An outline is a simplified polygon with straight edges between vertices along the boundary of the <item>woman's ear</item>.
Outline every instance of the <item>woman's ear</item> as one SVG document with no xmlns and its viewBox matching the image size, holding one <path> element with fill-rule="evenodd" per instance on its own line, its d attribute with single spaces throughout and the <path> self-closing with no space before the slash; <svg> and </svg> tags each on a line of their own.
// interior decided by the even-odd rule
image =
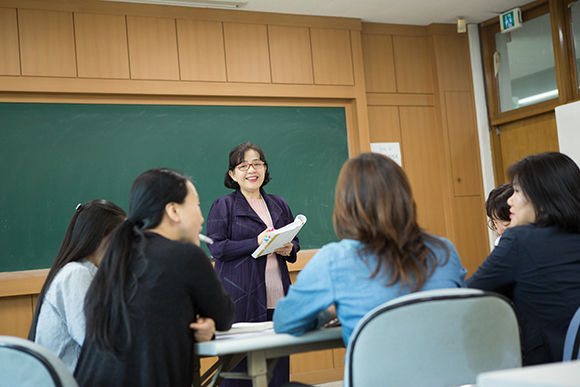
<svg viewBox="0 0 580 387">
<path fill-rule="evenodd" d="M 234 176 L 235 176 L 234 172 L 231 170 L 229 170 L 228 173 L 231 179 L 235 182 L 237 182 Z"/>
<path fill-rule="evenodd" d="M 180 216 L 179 211 L 178 204 L 174 202 L 171 202 L 166 204 L 165 208 L 165 212 L 168 217 L 171 221 L 175 223 L 179 223 L 180 221 Z"/>
</svg>

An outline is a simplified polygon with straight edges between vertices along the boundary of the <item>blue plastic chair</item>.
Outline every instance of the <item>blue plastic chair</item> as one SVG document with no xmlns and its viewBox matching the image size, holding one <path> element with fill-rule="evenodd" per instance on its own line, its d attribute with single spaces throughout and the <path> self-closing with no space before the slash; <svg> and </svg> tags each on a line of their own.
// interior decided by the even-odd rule
<svg viewBox="0 0 580 387">
<path fill-rule="evenodd" d="M 580 359 L 580 355 L 579 351 L 580 345 L 580 306 L 574 315 L 569 325 L 566 336 L 565 341 L 563 355 L 563 361 L 567 361 L 576 360 Z"/>
<path fill-rule="evenodd" d="M 77 382 L 61 360 L 57 356 L 47 349 L 35 343 L 25 339 L 9 336 L 0 336 L 0 387 L 11 387 L 15 386 L 24 387 L 36 387 L 40 386 L 47 387 L 78 387 Z"/>
<path fill-rule="evenodd" d="M 472 289 L 441 289 L 415 293 L 397 298 L 378 307 L 366 314 L 356 326 L 348 344 L 346 354 L 344 387 L 390 386 L 411 386 L 436 387 L 475 384 L 477 375 L 482 372 L 521 367 L 521 350 L 519 329 L 516 316 L 510 302 L 502 296 L 493 293 Z"/>
</svg>

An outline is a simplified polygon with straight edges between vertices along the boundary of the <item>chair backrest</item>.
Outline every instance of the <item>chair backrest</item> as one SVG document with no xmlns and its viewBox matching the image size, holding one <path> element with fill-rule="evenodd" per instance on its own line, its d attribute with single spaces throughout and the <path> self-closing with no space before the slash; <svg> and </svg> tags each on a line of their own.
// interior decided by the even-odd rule
<svg viewBox="0 0 580 387">
<path fill-rule="evenodd" d="M 565 339 L 563 354 L 563 361 L 580 360 L 580 307 L 575 313 L 569 325 Z"/>
<path fill-rule="evenodd" d="M 77 383 L 62 361 L 57 356 L 47 349 L 35 343 L 28 340 L 16 337 L 6 336 L 0 336 L 0 387 L 16 386 L 23 387 L 51 386 L 60 387 L 78 387 Z"/>
<path fill-rule="evenodd" d="M 516 315 L 509 301 L 500 295 L 473 289 L 442 289 L 419 292 L 397 298 L 374 309 L 365 315 L 354 329 L 347 347 L 344 386 L 349 387 L 384 386 L 411 386 L 436 387 L 475 384 L 477 375 L 482 372 L 510 368 L 521 367 L 521 354 L 520 335 Z"/>
</svg>

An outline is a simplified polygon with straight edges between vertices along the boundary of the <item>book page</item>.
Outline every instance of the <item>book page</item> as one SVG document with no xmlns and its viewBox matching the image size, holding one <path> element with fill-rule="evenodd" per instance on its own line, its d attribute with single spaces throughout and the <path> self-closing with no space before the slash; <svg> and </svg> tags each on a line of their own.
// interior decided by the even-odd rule
<svg viewBox="0 0 580 387">
<path fill-rule="evenodd" d="M 252 257 L 256 258 L 260 256 L 269 254 L 282 247 L 287 243 L 291 242 L 306 222 L 307 220 L 304 215 L 297 215 L 293 222 L 279 229 L 273 231 L 269 233 L 270 237 L 270 241 L 262 243 L 253 253 Z"/>
</svg>

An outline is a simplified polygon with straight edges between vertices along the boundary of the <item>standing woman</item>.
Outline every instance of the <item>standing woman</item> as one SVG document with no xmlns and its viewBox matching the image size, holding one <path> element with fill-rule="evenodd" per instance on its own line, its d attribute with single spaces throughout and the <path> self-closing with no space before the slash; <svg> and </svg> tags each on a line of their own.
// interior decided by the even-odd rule
<svg viewBox="0 0 580 387">
<path fill-rule="evenodd" d="M 144 172 L 136 179 L 131 189 L 129 203 L 129 217 L 112 233 L 98 271 L 87 294 L 85 308 L 87 325 L 86 336 L 75 373 L 79 386 L 158 386 L 191 387 L 194 377 L 194 341 L 211 339 L 214 329 L 225 330 L 230 328 L 235 315 L 233 303 L 223 288 L 207 256 L 199 246 L 199 235 L 203 222 L 197 191 L 188 178 L 171 169 L 155 169 Z M 210 333 L 201 337 L 189 329 L 197 321 L 200 328 Z"/>
<path fill-rule="evenodd" d="M 555 152 L 527 156 L 508 168 L 507 173 L 513 184 L 514 193 L 507 201 L 510 207 L 510 226 L 504 232 L 498 245 L 473 275 L 466 281 L 469 287 L 497 292 L 512 299 L 518 316 L 523 338 L 523 365 L 529 365 L 562 361 L 564 341 L 570 320 L 580 305 L 580 169 L 567 155 Z"/>
<path fill-rule="evenodd" d="M 236 321 L 243 322 L 271 321 L 278 300 L 287 293 L 290 283 L 290 278 L 286 262 L 295 262 L 300 247 L 297 238 L 271 254 L 254 259 L 251 255 L 266 238 L 269 231 L 280 228 L 295 221 L 287 202 L 281 197 L 265 193 L 263 188 L 270 180 L 267 161 L 261 148 L 247 141 L 233 149 L 229 155 L 229 167 L 224 180 L 225 187 L 236 190 L 228 195 L 217 199 L 213 204 L 208 215 L 207 233 L 215 242 L 208 248 L 216 261 L 215 268 L 225 287 L 235 301 L 236 307 Z M 270 386 L 280 386 L 289 380 L 289 366 L 288 357 L 279 360 Z M 226 379 L 222 386 L 231 385 L 241 386 L 250 384 L 243 381 L 230 382 Z M 245 363 L 240 368 L 245 370 Z"/>
<path fill-rule="evenodd" d="M 106 200 L 93 200 L 78 206 L 70 221 L 60 249 L 41 290 L 33 317 L 28 339 L 46 347 L 58 356 L 73 374 L 85 336 L 85 318 L 83 310 L 85 296 L 99 265 L 100 247 L 113 229 L 123 222 L 126 215 L 120 207 Z"/>
<path fill-rule="evenodd" d="M 277 332 L 298 335 L 319 328 L 329 320 L 328 308 L 334 306 L 342 328 L 342 335 L 346 347 L 354 328 L 363 316 L 376 307 L 399 296 L 424 290 L 465 287 L 464 279 L 466 272 L 454 247 L 448 240 L 424 232 L 417 223 L 416 207 L 407 178 L 403 170 L 391 159 L 376 153 L 364 153 L 346 162 L 339 175 L 336 187 L 333 221 L 335 231 L 341 241 L 325 245 L 311 259 L 300 273 L 284 299 L 280 300 L 274 316 L 274 327 Z"/>
</svg>

